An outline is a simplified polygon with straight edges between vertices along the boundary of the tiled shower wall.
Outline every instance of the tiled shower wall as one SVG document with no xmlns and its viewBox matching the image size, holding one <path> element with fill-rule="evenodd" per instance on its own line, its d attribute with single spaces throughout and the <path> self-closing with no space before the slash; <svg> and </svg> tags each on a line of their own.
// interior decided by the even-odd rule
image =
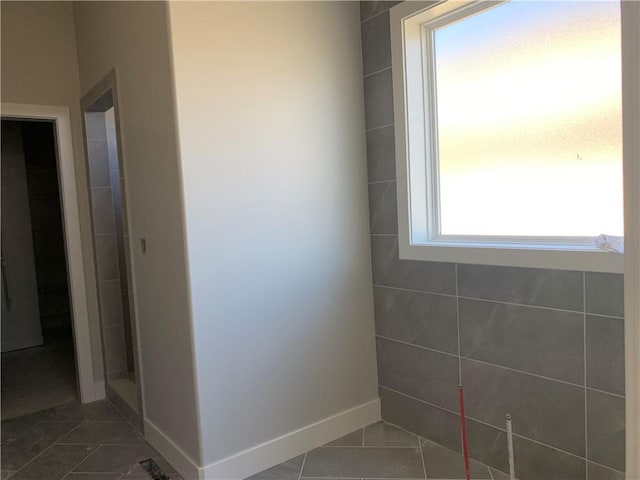
<svg viewBox="0 0 640 480">
<path fill-rule="evenodd" d="M 116 218 L 113 197 L 114 193 L 111 181 L 111 171 L 109 163 L 109 154 L 105 124 L 104 113 L 100 112 L 86 113 L 87 140 L 91 197 L 91 201 L 99 293 L 99 298 L 105 355 L 106 371 L 108 381 L 128 377 L 123 300 L 121 282 L 121 272 L 118 251 L 118 237 L 116 227 Z"/>
<path fill-rule="evenodd" d="M 457 395 L 457 384 L 464 383 L 471 457 L 504 471 L 508 469 L 504 421 L 506 412 L 513 416 L 516 472 L 520 479 L 598 479 L 623 479 L 624 464 L 624 420 L 623 281 L 622 275 L 398 260 L 392 85 L 388 8 L 398 2 L 361 2 L 361 9 L 372 256 L 379 381 L 383 418 L 453 449 L 461 450 Z"/>
<path fill-rule="evenodd" d="M 116 246 L 120 276 L 120 288 L 122 300 L 122 306 L 126 360 L 128 376 L 135 382 L 134 351 L 136 345 L 132 337 L 134 330 L 131 323 L 131 313 L 129 291 L 131 287 L 130 272 L 127 266 L 129 262 L 127 256 L 129 251 L 125 247 L 128 243 L 128 236 L 126 210 L 123 206 L 123 198 L 121 186 L 124 180 L 119 164 L 114 108 L 110 108 L 105 114 L 105 119 L 110 181 L 111 184 L 116 235 Z"/>
</svg>

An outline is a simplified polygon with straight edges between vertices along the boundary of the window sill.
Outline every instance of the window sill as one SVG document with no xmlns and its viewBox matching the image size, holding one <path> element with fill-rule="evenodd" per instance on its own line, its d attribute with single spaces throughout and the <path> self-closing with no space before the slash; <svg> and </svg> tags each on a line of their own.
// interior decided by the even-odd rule
<svg viewBox="0 0 640 480">
<path fill-rule="evenodd" d="M 547 246 L 538 248 L 530 246 L 498 247 L 491 245 L 481 245 L 465 246 L 442 243 L 438 244 L 416 245 L 409 244 L 408 239 L 399 238 L 399 255 L 401 259 L 412 260 L 475 264 L 538 268 L 615 273 L 624 273 L 624 255 L 600 250 L 595 248 L 582 247 L 578 249 Z"/>
</svg>

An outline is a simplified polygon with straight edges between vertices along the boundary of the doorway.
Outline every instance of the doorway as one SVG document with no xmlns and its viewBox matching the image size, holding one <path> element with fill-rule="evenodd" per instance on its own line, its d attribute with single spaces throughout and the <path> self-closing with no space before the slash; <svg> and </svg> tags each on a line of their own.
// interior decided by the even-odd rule
<svg viewBox="0 0 640 480">
<path fill-rule="evenodd" d="M 72 318 L 58 174 L 54 123 L 50 121 L 20 120 L 3 119 L 1 124 L 2 146 L 2 273 L 1 277 L 2 309 L 2 359 L 2 420 L 16 417 L 78 400 Z"/>
<path fill-rule="evenodd" d="M 107 397 L 132 424 L 142 430 L 142 406 L 138 364 L 134 300 L 125 190 L 125 171 L 123 167 L 118 120 L 118 110 L 115 92 L 115 78 L 109 77 L 82 100 L 88 168 L 93 240 L 95 254 L 96 278 L 100 315 Z"/>
</svg>

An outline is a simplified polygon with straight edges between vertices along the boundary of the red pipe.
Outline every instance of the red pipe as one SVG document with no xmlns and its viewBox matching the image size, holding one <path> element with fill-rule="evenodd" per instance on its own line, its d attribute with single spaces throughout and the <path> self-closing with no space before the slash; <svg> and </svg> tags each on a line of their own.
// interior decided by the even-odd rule
<svg viewBox="0 0 640 480">
<path fill-rule="evenodd" d="M 466 479 L 471 480 L 470 467 L 468 449 L 467 439 L 466 424 L 466 420 L 464 406 L 464 399 L 463 386 L 460 384 L 458 388 L 459 392 L 460 414 L 461 422 L 461 426 L 462 442 L 464 459 L 465 467 Z"/>
</svg>

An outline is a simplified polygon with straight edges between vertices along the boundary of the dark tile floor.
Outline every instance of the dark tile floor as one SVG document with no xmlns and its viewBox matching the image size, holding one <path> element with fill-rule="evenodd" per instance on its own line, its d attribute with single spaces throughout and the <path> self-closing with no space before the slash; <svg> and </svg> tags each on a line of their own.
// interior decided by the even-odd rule
<svg viewBox="0 0 640 480">
<path fill-rule="evenodd" d="M 251 480 L 326 480 L 339 478 L 343 480 L 403 479 L 445 479 L 460 480 L 465 478 L 463 457 L 458 453 L 407 432 L 384 422 L 380 422 L 354 432 L 328 444 L 250 477 Z M 471 474 L 473 479 L 506 480 L 508 475 L 475 461 L 471 461 Z"/>
<path fill-rule="evenodd" d="M 175 471 L 106 400 L 84 405 L 75 403 L 4 421 L 1 426 L 1 480 L 151 480 L 138 462 L 152 457 L 172 480 L 183 480 Z M 379 422 L 253 476 L 250 480 L 316 480 L 329 479 L 356 480 L 391 479 L 465 479 L 463 461 L 460 454 L 386 423 Z M 471 469 L 473 479 L 506 480 L 507 475 L 472 460 Z"/>
<path fill-rule="evenodd" d="M 1 357 L 1 399 L 2 407 L 1 414 L 2 420 L 23 416 L 54 406 L 58 406 L 77 401 L 76 368 L 74 353 L 73 335 L 70 325 L 43 329 L 44 344 L 41 346 L 3 353 Z"/>
<path fill-rule="evenodd" d="M 1 425 L 1 480 L 149 480 L 150 478 L 138 462 L 152 457 L 172 480 L 183 480 L 160 455 L 144 441 L 143 437 L 105 400 L 83 405 L 76 403 L 50 409 L 3 421 Z"/>
</svg>

